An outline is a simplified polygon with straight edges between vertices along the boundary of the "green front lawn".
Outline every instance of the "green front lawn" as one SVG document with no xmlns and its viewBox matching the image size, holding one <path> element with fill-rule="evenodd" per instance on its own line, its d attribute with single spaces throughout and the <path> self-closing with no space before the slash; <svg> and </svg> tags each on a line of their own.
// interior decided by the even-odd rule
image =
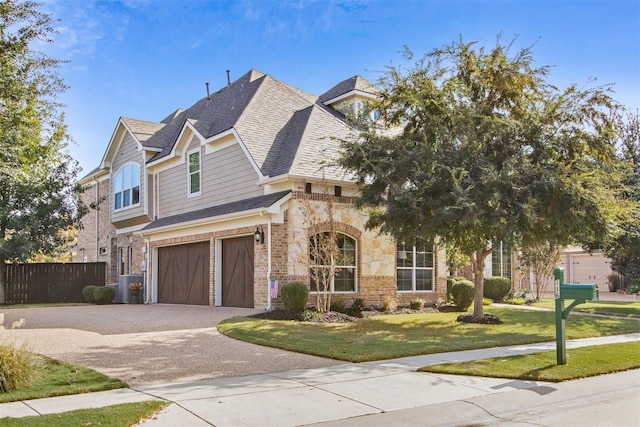
<svg viewBox="0 0 640 427">
<path fill-rule="evenodd" d="M 485 313 L 496 315 L 503 321 L 504 325 L 484 325 L 460 323 L 455 320 L 460 313 L 435 313 L 376 316 L 345 324 L 332 324 L 266 320 L 241 317 L 225 320 L 217 327 L 220 332 L 233 338 L 258 344 L 313 355 L 354 362 L 359 362 L 445 352 L 553 341 L 555 340 L 555 316 L 553 312 L 534 311 L 507 307 L 485 307 Z M 640 332 L 640 321 L 630 319 L 598 318 L 582 316 L 570 316 L 567 322 L 567 339 L 574 339 Z"/>
<path fill-rule="evenodd" d="M 424 367 L 419 371 L 426 372 L 528 380 L 557 382 L 640 368 L 640 342 L 636 342 L 591 346 L 567 350 L 567 365 L 557 365 L 557 352 L 548 352 L 515 356 L 491 358 L 459 363 L 443 364 Z"/>
<path fill-rule="evenodd" d="M 598 301 L 594 301 L 577 305 L 572 310 L 572 312 L 583 312 L 595 314 L 609 315 L 636 318 L 640 318 L 640 302 Z M 542 301 L 536 302 L 531 304 L 532 306 L 555 310 L 555 299 L 543 299 Z M 565 307 L 569 305 L 565 302 Z"/>
<path fill-rule="evenodd" d="M 40 355 L 35 355 L 39 360 L 40 368 L 36 374 L 33 382 L 30 387 L 4 393 L 0 393 L 0 403 L 57 396 L 109 390 L 128 387 L 128 385 L 120 380 L 108 377 L 100 373 L 88 368 L 59 361 Z"/>
<path fill-rule="evenodd" d="M 131 403 L 109 406 L 101 408 L 84 409 L 57 414 L 50 414 L 38 416 L 32 416 L 21 418 L 0 418 L 0 427 L 8 426 L 15 427 L 33 427 L 42 426 L 53 427 L 86 426 L 118 427 L 131 426 L 143 419 L 149 418 L 155 413 L 167 406 L 170 402 L 158 401 L 148 401 L 144 402 Z"/>
</svg>

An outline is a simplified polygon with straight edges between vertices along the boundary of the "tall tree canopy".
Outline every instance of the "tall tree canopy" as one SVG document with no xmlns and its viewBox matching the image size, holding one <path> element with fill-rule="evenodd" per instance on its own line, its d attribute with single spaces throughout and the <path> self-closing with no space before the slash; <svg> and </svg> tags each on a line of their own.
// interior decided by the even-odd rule
<svg viewBox="0 0 640 427">
<path fill-rule="evenodd" d="M 621 132 L 620 139 L 621 154 L 626 173 L 624 180 L 625 189 L 623 193 L 623 197 L 634 204 L 635 209 L 627 222 L 622 224 L 622 233 L 613 240 L 606 248 L 606 253 L 612 260 L 612 267 L 620 273 L 632 278 L 640 277 L 640 114 L 636 112 L 620 116 L 619 124 Z"/>
<path fill-rule="evenodd" d="M 38 3 L 7 0 L 0 3 L 0 304 L 5 301 L 5 262 L 25 260 L 35 253 L 47 253 L 59 248 L 66 237 L 61 231 L 71 227 L 82 212 L 77 197 L 80 190 L 76 183 L 78 165 L 65 150 L 69 139 L 60 104 L 56 100 L 56 96 L 66 88 L 56 72 L 61 62 L 31 49 L 31 44 L 38 40 L 50 43 L 49 35 L 53 32 L 51 16 L 38 11 Z"/>
<path fill-rule="evenodd" d="M 343 141 L 343 153 L 340 164 L 354 175 L 361 190 L 360 206 L 370 208 L 370 218 L 367 225 L 406 241 L 442 239 L 459 248 L 471 258 L 476 290 L 474 317 L 483 317 L 482 297 L 484 260 L 493 250 L 493 243 L 504 242 L 525 245 L 545 241 L 563 245 L 573 242 L 592 244 L 605 240 L 614 232 L 619 205 L 615 203 L 619 182 L 614 168 L 616 128 L 611 115 L 618 108 L 608 94 L 608 87 L 583 89 L 573 86 L 561 91 L 548 82 L 549 67 L 535 67 L 531 47 L 512 52 L 514 43 L 504 46 L 499 39 L 491 50 L 461 41 L 431 51 L 409 68 L 390 67 L 380 80 L 380 99 L 369 107 L 380 111 L 380 120 L 374 121 L 364 114 L 355 123 L 354 138 Z"/>
</svg>

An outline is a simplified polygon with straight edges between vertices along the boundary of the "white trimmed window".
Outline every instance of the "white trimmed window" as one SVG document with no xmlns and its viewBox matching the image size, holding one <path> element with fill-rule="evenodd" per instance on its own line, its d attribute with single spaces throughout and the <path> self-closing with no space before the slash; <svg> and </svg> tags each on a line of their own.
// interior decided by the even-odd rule
<svg viewBox="0 0 640 427">
<path fill-rule="evenodd" d="M 340 233 L 336 233 L 336 249 L 335 264 L 336 272 L 331 281 L 331 292 L 356 292 L 357 287 L 356 284 L 357 273 L 356 240 L 350 236 Z M 323 255 L 331 252 L 322 249 L 330 237 L 330 232 L 325 232 L 310 237 L 309 244 L 311 266 L 310 267 L 310 287 L 312 292 L 322 291 L 316 282 L 317 278 L 327 275 L 329 268 L 329 259 L 330 255 Z"/>
<path fill-rule="evenodd" d="M 432 248 L 424 247 L 408 247 L 403 243 L 397 243 L 396 259 L 397 267 L 397 287 L 398 291 L 414 292 L 417 291 L 434 291 L 433 285 L 434 281 L 433 277 L 434 273 L 433 263 L 434 259 Z"/>
<path fill-rule="evenodd" d="M 187 152 L 188 164 L 188 196 L 195 196 L 201 194 L 201 169 L 200 148 Z"/>
<path fill-rule="evenodd" d="M 140 204 L 140 166 L 134 163 L 130 163 L 123 166 L 116 174 L 114 178 L 114 208 L 117 210 Z"/>
</svg>

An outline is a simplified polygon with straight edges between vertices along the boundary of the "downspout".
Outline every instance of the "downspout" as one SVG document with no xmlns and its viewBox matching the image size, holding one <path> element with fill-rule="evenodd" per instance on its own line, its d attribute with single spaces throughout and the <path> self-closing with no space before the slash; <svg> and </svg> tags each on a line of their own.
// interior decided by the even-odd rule
<svg viewBox="0 0 640 427">
<path fill-rule="evenodd" d="M 150 283 L 148 271 L 149 271 L 149 243 L 145 238 L 143 249 L 143 264 L 142 269 L 144 285 L 146 292 L 145 304 L 151 304 L 152 300 L 152 287 Z"/>
<path fill-rule="evenodd" d="M 267 305 L 266 310 L 271 310 L 272 306 L 271 301 L 271 297 L 270 284 L 272 268 L 272 241 L 271 237 L 272 229 L 271 225 L 272 225 L 271 217 L 264 214 L 264 210 L 260 212 L 260 217 L 267 219 L 268 223 L 267 224 L 268 228 L 267 233 L 267 273 L 266 277 L 267 281 Z"/>
<path fill-rule="evenodd" d="M 96 187 L 96 198 L 95 202 L 96 210 L 96 215 L 95 238 L 95 261 L 98 262 L 99 258 L 99 244 L 100 246 L 99 237 L 99 231 L 100 215 L 99 192 L 99 182 L 95 177 L 94 179 Z M 83 255 L 83 263 L 85 261 Z"/>
</svg>

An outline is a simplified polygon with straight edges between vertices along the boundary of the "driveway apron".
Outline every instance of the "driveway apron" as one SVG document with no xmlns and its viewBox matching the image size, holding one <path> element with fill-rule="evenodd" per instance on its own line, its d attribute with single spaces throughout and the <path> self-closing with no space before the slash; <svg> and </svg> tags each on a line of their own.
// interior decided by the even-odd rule
<svg viewBox="0 0 640 427">
<path fill-rule="evenodd" d="M 337 365 L 344 362 L 259 346 L 231 339 L 219 333 L 216 326 L 221 320 L 231 317 L 255 314 L 258 310 L 236 308 L 154 304 L 150 305 L 118 304 L 120 305 L 51 307 L 20 309 L 5 309 L 5 326 L 22 318 L 26 320 L 24 328 L 5 331 L 5 337 L 24 343 L 33 351 L 57 359 L 89 367 L 112 377 L 119 378 L 132 386 L 190 381 L 205 379 L 262 374 Z"/>
</svg>

